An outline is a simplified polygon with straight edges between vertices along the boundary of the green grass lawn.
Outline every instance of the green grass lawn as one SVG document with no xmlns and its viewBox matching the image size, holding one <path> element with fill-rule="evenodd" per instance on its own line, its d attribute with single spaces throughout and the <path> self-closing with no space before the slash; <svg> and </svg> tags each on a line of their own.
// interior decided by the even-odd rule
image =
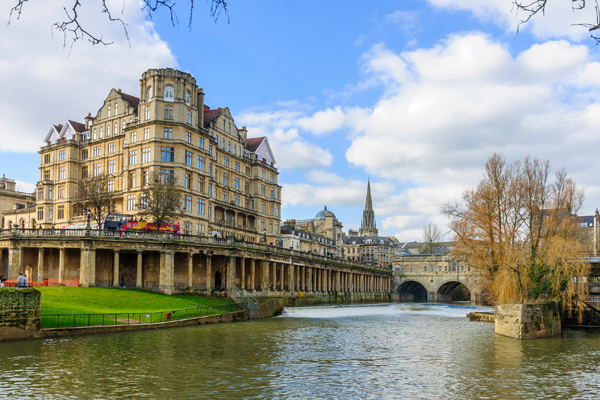
<svg viewBox="0 0 600 400">
<path fill-rule="evenodd" d="M 116 313 L 145 313 L 161 311 L 171 311 L 233 303 L 230 299 L 218 298 L 208 298 L 196 296 L 175 295 L 171 296 L 158 293 L 137 290 L 105 288 L 59 287 L 36 287 L 41 293 L 42 315 L 59 314 L 93 314 Z"/>
</svg>

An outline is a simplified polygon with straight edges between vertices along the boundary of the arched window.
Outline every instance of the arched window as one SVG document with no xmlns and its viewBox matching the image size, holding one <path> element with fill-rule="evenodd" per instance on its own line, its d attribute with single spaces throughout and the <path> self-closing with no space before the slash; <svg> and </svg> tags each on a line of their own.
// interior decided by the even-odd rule
<svg viewBox="0 0 600 400">
<path fill-rule="evenodd" d="M 190 93 L 191 92 L 187 91 L 185 93 L 185 100 L 186 104 L 190 105 Z"/>
<path fill-rule="evenodd" d="M 149 86 L 147 90 L 147 101 L 148 101 L 152 98 L 153 94 L 153 90 L 152 86 Z"/>
<path fill-rule="evenodd" d="M 164 87 L 164 100 L 167 101 L 174 101 L 174 89 L 172 86 L 168 85 Z"/>
</svg>

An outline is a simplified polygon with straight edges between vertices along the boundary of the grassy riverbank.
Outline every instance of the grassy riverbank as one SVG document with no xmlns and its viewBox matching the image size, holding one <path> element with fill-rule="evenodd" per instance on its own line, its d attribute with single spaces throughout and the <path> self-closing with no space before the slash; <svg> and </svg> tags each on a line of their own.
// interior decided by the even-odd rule
<svg viewBox="0 0 600 400">
<path fill-rule="evenodd" d="M 68 287 L 38 287 L 41 293 L 42 315 L 59 314 L 87 314 L 153 312 L 160 311 L 180 310 L 193 308 L 231 303 L 231 300 L 222 298 L 208 298 L 197 296 L 190 296 L 176 295 L 170 296 L 159 293 L 125 289 Z"/>
</svg>

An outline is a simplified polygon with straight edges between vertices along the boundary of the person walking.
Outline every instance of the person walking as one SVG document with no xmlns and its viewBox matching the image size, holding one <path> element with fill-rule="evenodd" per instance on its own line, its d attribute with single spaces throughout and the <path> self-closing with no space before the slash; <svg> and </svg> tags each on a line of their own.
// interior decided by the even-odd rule
<svg viewBox="0 0 600 400">
<path fill-rule="evenodd" d="M 28 279 L 26 274 L 22 275 L 24 276 L 24 287 L 27 288 L 28 286 Z"/>
<path fill-rule="evenodd" d="M 22 288 L 26 287 L 25 284 L 25 279 L 22 273 L 20 271 L 17 281 L 17 288 Z"/>
</svg>

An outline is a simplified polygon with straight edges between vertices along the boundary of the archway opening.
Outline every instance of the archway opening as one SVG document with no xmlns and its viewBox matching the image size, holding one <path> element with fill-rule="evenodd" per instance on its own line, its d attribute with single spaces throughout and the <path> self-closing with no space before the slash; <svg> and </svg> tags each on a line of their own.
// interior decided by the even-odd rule
<svg viewBox="0 0 600 400">
<path fill-rule="evenodd" d="M 447 302 L 456 301 L 471 301 L 471 292 L 465 285 L 460 282 L 453 281 L 451 282 L 446 282 L 438 289 L 437 293 L 438 301 L 443 301 Z"/>
<path fill-rule="evenodd" d="M 421 283 L 414 281 L 408 281 L 403 283 L 399 286 L 397 291 L 399 296 L 400 301 L 425 302 L 427 302 L 428 298 L 427 291 L 425 287 Z"/>
<path fill-rule="evenodd" d="M 222 288 L 222 276 L 221 272 L 217 271 L 215 274 L 215 289 L 217 290 L 221 290 Z"/>
</svg>

